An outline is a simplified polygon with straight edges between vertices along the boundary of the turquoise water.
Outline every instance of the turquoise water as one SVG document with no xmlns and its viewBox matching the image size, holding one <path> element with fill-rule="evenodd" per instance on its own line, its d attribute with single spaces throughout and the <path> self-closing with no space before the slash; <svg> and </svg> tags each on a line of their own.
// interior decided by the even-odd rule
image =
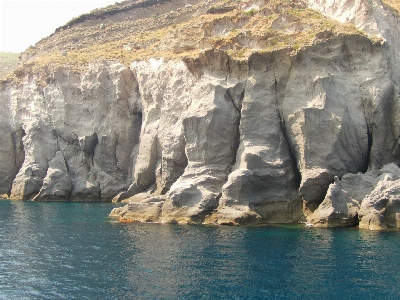
<svg viewBox="0 0 400 300">
<path fill-rule="evenodd" d="M 49 203 L 0 201 L 0 299 L 400 299 L 400 231 L 371 232 L 354 229 L 310 229 L 299 226 L 241 227 L 144 224 L 121 224 L 110 222 L 107 215 L 115 205 L 100 203 Z"/>
</svg>

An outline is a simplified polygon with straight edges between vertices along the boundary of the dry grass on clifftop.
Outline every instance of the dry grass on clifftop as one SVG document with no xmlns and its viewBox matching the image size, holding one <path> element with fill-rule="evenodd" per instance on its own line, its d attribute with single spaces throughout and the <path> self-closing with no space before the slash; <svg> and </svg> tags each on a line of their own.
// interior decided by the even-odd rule
<svg viewBox="0 0 400 300">
<path fill-rule="evenodd" d="M 394 9 L 398 16 L 400 13 L 400 0 L 382 0 L 382 3 L 387 6 L 393 9 Z"/>
<path fill-rule="evenodd" d="M 20 53 L 10 53 L 0 52 L 0 77 L 6 76 L 9 73 L 18 65 L 19 61 L 19 57 Z"/>
<path fill-rule="evenodd" d="M 195 58 L 203 51 L 210 49 L 225 51 L 234 59 L 247 59 L 253 52 L 266 52 L 289 47 L 294 53 L 321 40 L 328 39 L 341 34 L 363 34 L 351 25 L 344 25 L 325 17 L 313 10 L 308 9 L 303 2 L 283 1 L 211 1 L 205 2 L 196 0 L 186 1 L 181 0 L 161 1 L 146 0 L 148 1 L 127 1 L 107 9 L 97 10 L 93 13 L 73 20 L 52 35 L 42 40 L 34 47 L 27 49 L 22 56 L 24 72 L 16 71 L 16 75 L 36 71 L 45 67 L 50 69 L 66 65 L 78 72 L 82 72 L 91 61 L 102 59 L 109 60 L 117 60 L 128 65 L 133 61 L 144 60 L 153 57 L 159 57 L 170 59 Z"/>
</svg>

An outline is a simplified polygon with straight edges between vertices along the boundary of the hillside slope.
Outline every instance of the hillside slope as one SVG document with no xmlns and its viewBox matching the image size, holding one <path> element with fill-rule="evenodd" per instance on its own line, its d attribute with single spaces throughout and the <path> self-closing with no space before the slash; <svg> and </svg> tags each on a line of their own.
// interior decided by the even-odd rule
<svg viewBox="0 0 400 300">
<path fill-rule="evenodd" d="M 289 47 L 297 51 L 301 46 L 311 45 L 324 37 L 324 32 L 328 36 L 343 33 L 363 34 L 353 26 L 339 23 L 307 8 L 304 2 L 282 1 L 202 1 L 196 0 L 126 1 L 104 9 L 96 10 L 89 14 L 78 17 L 64 26 L 57 29 L 55 33 L 39 42 L 25 51 L 22 56 L 25 71 L 32 64 L 34 68 L 53 67 L 63 65 L 74 66 L 76 71 L 83 70 L 87 64 L 95 59 L 117 60 L 128 65 L 133 61 L 155 58 L 180 59 L 198 57 L 200 53 L 211 49 L 227 51 L 231 57 L 245 58 L 254 52 L 265 52 Z"/>
<path fill-rule="evenodd" d="M 24 52 L 20 66 L 1 82 L 0 139 L 0 192 L 14 199 L 31 199 L 37 201 L 121 201 L 130 203 L 111 212 L 122 221 L 204 223 L 220 224 L 309 222 L 312 226 L 346 226 L 358 224 L 363 228 L 376 229 L 398 226 L 400 213 L 397 192 L 400 182 L 398 139 L 400 135 L 399 69 L 398 37 L 399 33 L 397 1 L 276 1 L 165 1 L 148 0 L 144 1 L 126 1 L 76 18 Z"/>
<path fill-rule="evenodd" d="M 0 78 L 7 75 L 9 73 L 14 69 L 16 68 L 19 62 L 19 57 L 20 53 L 12 53 L 0 52 Z"/>
</svg>

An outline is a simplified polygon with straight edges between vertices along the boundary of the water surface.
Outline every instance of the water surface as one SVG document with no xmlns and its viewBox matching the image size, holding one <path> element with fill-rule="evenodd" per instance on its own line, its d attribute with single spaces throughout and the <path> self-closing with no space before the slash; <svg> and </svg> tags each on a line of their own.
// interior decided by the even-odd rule
<svg viewBox="0 0 400 300">
<path fill-rule="evenodd" d="M 8 201 L 0 201 L 0 299 L 400 299 L 400 231 L 374 232 L 352 229 L 312 229 L 299 226 L 239 227 L 147 224 L 120 224 L 112 222 L 106 217 L 115 205 L 106 203 L 51 203 Z"/>
</svg>

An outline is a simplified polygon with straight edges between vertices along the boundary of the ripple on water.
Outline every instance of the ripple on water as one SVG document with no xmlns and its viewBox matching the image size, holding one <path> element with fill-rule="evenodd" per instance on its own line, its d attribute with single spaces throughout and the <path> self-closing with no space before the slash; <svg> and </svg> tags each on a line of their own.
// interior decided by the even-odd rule
<svg viewBox="0 0 400 300">
<path fill-rule="evenodd" d="M 42 203 L 1 201 L 0 206 L 1 221 L 0 226 L 0 299 L 317 299 L 370 299 L 374 298 L 397 299 L 399 294 L 400 240 L 398 232 L 369 232 L 347 229 L 311 229 L 298 226 L 243 227 L 228 227 L 146 224 L 118 224 L 109 222 L 107 215 L 114 205 L 102 203 Z"/>
</svg>

